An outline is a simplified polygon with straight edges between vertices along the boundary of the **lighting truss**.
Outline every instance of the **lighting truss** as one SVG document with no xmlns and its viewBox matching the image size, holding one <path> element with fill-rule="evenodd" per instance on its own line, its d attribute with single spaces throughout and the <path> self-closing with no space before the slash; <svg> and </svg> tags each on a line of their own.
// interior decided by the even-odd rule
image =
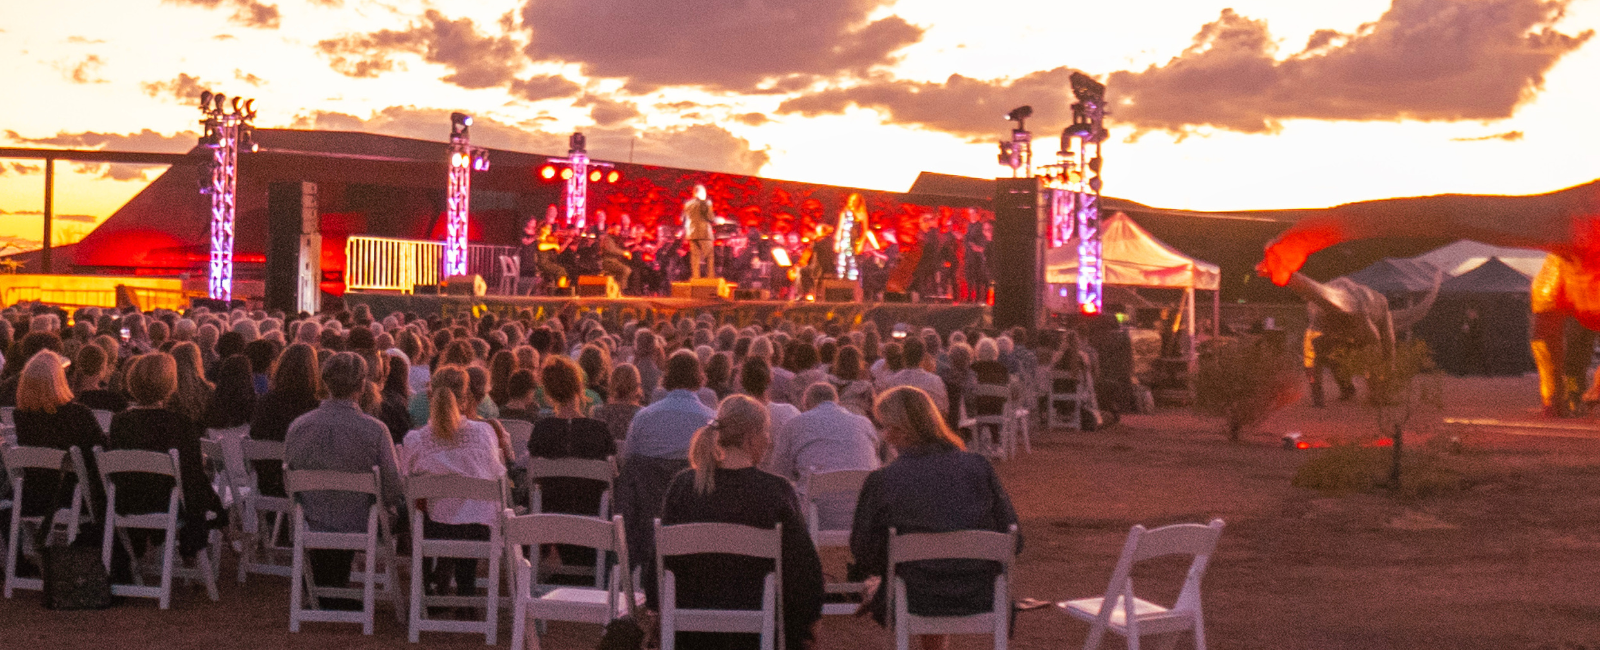
<svg viewBox="0 0 1600 650">
<path fill-rule="evenodd" d="M 448 177 L 446 215 L 447 227 L 445 247 L 444 274 L 446 278 L 466 275 L 468 271 L 468 244 L 471 179 L 472 171 L 487 171 L 489 164 L 486 150 L 470 145 L 470 134 L 471 116 L 460 113 L 452 113 L 452 128 L 449 147 L 450 157 Z"/>
<path fill-rule="evenodd" d="M 1072 106 L 1074 122 L 1063 131 L 1061 153 L 1063 160 L 1068 213 L 1073 217 L 1078 235 L 1078 271 L 1077 303 L 1082 313 L 1091 315 L 1103 312 L 1103 266 L 1100 209 L 1102 182 L 1100 174 L 1102 164 L 1101 146 L 1108 135 L 1103 125 L 1105 86 L 1076 71 L 1070 79 L 1077 102 Z M 1052 233 L 1059 232 L 1061 226 L 1052 223 Z"/>
<path fill-rule="evenodd" d="M 202 180 L 201 192 L 210 196 L 210 252 L 208 274 L 208 296 L 213 300 L 232 301 L 233 257 L 237 200 L 238 158 L 241 148 L 252 152 L 257 148 L 252 139 L 253 126 L 249 123 L 256 115 L 252 100 L 234 97 L 229 106 L 224 95 L 206 91 L 201 94 L 200 108 L 204 116 L 201 122 L 205 131 L 200 144 L 212 150 L 212 158 L 208 165 L 209 180 Z"/>
<path fill-rule="evenodd" d="M 565 198 L 566 202 L 566 226 L 582 231 L 587 226 L 587 190 L 589 179 L 590 168 L 613 168 L 611 163 L 593 161 L 588 158 L 586 151 L 586 137 L 580 132 L 575 132 L 569 139 L 569 152 L 567 158 L 550 158 L 548 162 L 568 165 L 572 174 L 566 178 Z"/>
</svg>

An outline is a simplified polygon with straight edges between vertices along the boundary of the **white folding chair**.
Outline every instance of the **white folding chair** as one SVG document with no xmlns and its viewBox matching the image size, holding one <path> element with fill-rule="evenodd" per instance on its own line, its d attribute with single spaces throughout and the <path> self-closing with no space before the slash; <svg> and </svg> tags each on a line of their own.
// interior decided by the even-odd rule
<svg viewBox="0 0 1600 650">
<path fill-rule="evenodd" d="M 106 494 L 105 524 L 102 541 L 102 562 L 110 570 L 114 543 L 120 541 L 130 555 L 135 585 L 112 585 L 112 595 L 157 598 L 161 610 L 170 607 L 172 581 L 175 577 L 202 581 L 212 602 L 219 600 L 212 555 L 214 550 L 208 548 L 196 556 L 196 568 L 183 567 L 176 557 L 178 545 L 178 523 L 183 502 L 182 480 L 178 452 L 170 449 L 165 453 L 142 450 L 105 450 L 95 446 L 94 451 Z M 112 476 L 137 473 L 167 476 L 173 480 L 166 512 L 122 515 L 116 512 L 117 488 Z M 160 586 L 152 587 L 143 585 L 139 558 L 128 534 L 128 529 L 162 530 Z M 189 477 L 194 481 L 204 477 Z M 205 525 L 202 521 L 190 525 Z"/>
<path fill-rule="evenodd" d="M 4 570 L 4 598 L 11 598 L 15 589 L 43 590 L 42 580 L 35 578 L 22 578 L 17 576 L 17 563 L 33 536 L 26 530 L 29 526 L 36 530 L 43 524 L 43 517 L 24 517 L 22 511 L 24 500 L 24 474 L 29 468 L 57 472 L 63 469 L 63 463 L 70 456 L 73 471 L 78 478 L 69 507 L 58 510 L 50 533 L 63 532 L 69 544 L 75 540 L 89 509 L 85 507 L 85 488 L 86 474 L 81 453 L 76 446 L 67 451 L 43 447 L 0 445 L 0 456 L 11 482 L 12 502 Z M 46 486 L 33 486 L 33 489 L 46 489 Z"/>
<path fill-rule="evenodd" d="M 396 569 L 393 541 L 388 534 L 389 521 L 382 502 L 379 470 L 375 465 L 370 473 L 357 473 L 315 470 L 285 470 L 285 487 L 293 503 L 292 512 L 293 545 L 290 601 L 290 632 L 299 632 L 301 622 L 341 622 L 362 624 L 365 636 L 373 634 L 377 591 L 381 582 L 384 586 L 385 597 L 391 601 L 399 616 L 403 616 L 393 575 Z M 346 492 L 370 495 L 374 501 L 369 509 L 366 530 L 361 532 L 310 531 L 298 494 L 325 491 Z M 316 586 L 312 577 L 307 551 L 314 549 L 348 550 L 362 553 L 364 571 L 352 572 L 351 578 L 362 583 L 360 588 Z M 329 598 L 359 599 L 363 605 L 361 611 L 336 611 L 305 607 L 306 597 L 314 599 Z M 381 561 L 383 573 L 378 572 Z"/>
<path fill-rule="evenodd" d="M 243 441 L 249 438 L 249 424 L 237 427 L 224 429 L 207 429 L 206 435 L 207 439 L 214 441 L 221 446 L 223 454 L 219 458 L 229 474 L 229 483 L 237 488 L 248 486 L 251 479 L 248 472 L 245 468 L 241 447 Z"/>
<path fill-rule="evenodd" d="M 13 425 L 5 424 L 7 425 L 0 425 L 0 443 L 15 445 L 18 441 L 16 430 Z"/>
<path fill-rule="evenodd" d="M 4 424 L 6 426 L 14 426 L 14 407 L 0 407 L 0 424 Z"/>
<path fill-rule="evenodd" d="M 883 587 L 888 589 L 888 609 L 892 614 L 892 624 L 898 650 L 909 650 L 911 635 L 934 634 L 992 634 L 994 649 L 1003 650 L 1007 647 L 1011 606 L 1009 594 L 1009 575 L 1015 558 L 1017 527 L 1013 524 L 1006 533 L 976 530 L 967 530 L 942 533 L 921 533 L 900 535 L 895 528 L 890 529 L 887 573 Z M 995 576 L 992 610 L 964 616 L 923 616 L 909 613 L 906 586 L 903 580 L 896 577 L 896 567 L 902 563 L 942 559 L 970 559 L 994 561 L 1001 564 L 1001 571 Z"/>
<path fill-rule="evenodd" d="M 102 431 L 109 432 L 112 419 L 114 415 L 113 411 L 96 409 L 92 413 L 99 425 Z"/>
<path fill-rule="evenodd" d="M 497 287 L 498 293 L 505 295 L 511 295 L 515 293 L 516 283 L 518 275 L 519 258 L 512 256 L 502 255 L 497 257 L 498 264 L 501 275 Z"/>
<path fill-rule="evenodd" d="M 801 507 L 808 526 L 808 531 L 815 546 L 819 549 L 830 547 L 849 548 L 850 529 L 822 529 L 819 517 L 818 502 L 848 498 L 853 503 L 871 470 L 840 470 L 831 472 L 809 473 L 802 477 L 802 489 Z M 825 594 L 852 594 L 865 596 L 865 582 L 825 582 Z M 861 602 L 824 602 L 823 615 L 854 615 Z"/>
<path fill-rule="evenodd" d="M 497 640 L 503 546 L 500 511 L 505 509 L 505 484 L 503 480 L 479 479 L 456 475 L 413 475 L 406 480 L 407 503 L 411 506 L 411 582 L 410 586 L 409 639 L 411 643 L 419 643 L 421 631 L 435 631 L 485 634 L 487 645 L 494 645 Z M 486 541 L 429 538 L 425 536 L 425 511 L 416 506 L 438 499 L 464 499 L 495 503 L 495 522 L 489 526 L 490 538 Z M 424 589 L 426 578 L 424 559 L 437 557 L 482 559 L 488 561 L 487 596 L 467 596 L 427 595 Z M 430 619 L 426 617 L 427 607 L 483 607 L 485 614 L 484 620 L 467 621 Z"/>
<path fill-rule="evenodd" d="M 578 478 L 604 482 L 606 487 L 600 499 L 599 510 L 593 516 L 601 520 L 608 520 L 611 515 L 611 498 L 614 479 L 616 474 L 614 459 L 596 460 L 569 458 L 555 459 L 534 457 L 527 460 L 527 477 L 530 488 L 529 512 L 535 514 L 544 513 L 542 490 L 537 479 L 559 477 Z M 554 570 L 557 575 L 593 576 L 595 588 L 604 588 L 604 556 L 597 556 L 593 567 L 575 567 L 563 565 Z"/>
<path fill-rule="evenodd" d="M 1088 373 L 1077 373 L 1055 370 L 1045 370 L 1047 380 L 1047 426 L 1052 429 L 1061 426 L 1078 431 L 1082 431 L 1082 410 L 1091 407 L 1092 389 L 1092 376 Z"/>
<path fill-rule="evenodd" d="M 660 650 L 674 650 L 676 632 L 760 633 L 760 649 L 773 650 L 782 645 L 782 591 L 781 524 L 770 530 L 726 523 L 696 523 L 662 526 L 660 519 L 654 519 L 660 614 Z M 706 553 L 736 555 L 774 560 L 774 571 L 765 577 L 761 610 L 680 609 L 676 601 L 676 575 L 665 568 L 665 558 Z"/>
<path fill-rule="evenodd" d="M 980 450 L 986 450 L 992 447 L 996 455 L 1003 459 L 1013 457 L 1016 452 L 1016 432 L 1012 425 L 1015 418 L 1009 414 L 1011 392 L 1009 386 L 1001 386 L 979 383 L 972 388 L 972 398 L 998 398 L 1006 401 L 998 414 L 975 415 L 970 417 L 975 445 Z M 992 443 L 988 434 L 993 431 Z M 1031 452 L 1031 441 L 1028 446 Z"/>
<path fill-rule="evenodd" d="M 622 517 L 618 514 L 608 521 L 582 516 L 559 514 L 534 514 L 518 516 L 508 509 L 504 513 L 504 535 L 507 558 L 515 564 L 512 583 L 514 609 L 511 648 L 539 647 L 537 624 L 551 620 L 599 624 L 603 625 L 643 604 L 645 595 L 635 590 L 633 576 L 626 571 L 629 564 Z M 602 558 L 612 553 L 616 559 L 608 586 L 603 588 L 563 586 L 553 588 L 539 584 L 537 565 L 528 558 L 537 556 L 542 545 L 560 544 L 592 548 Z M 537 625 L 532 639 L 527 639 L 527 624 L 530 617 Z M 632 594 L 633 602 L 629 602 L 624 594 Z"/>
<path fill-rule="evenodd" d="M 1200 594 L 1201 582 L 1224 525 L 1222 519 L 1213 519 L 1208 525 L 1180 524 L 1148 530 L 1141 525 L 1134 526 L 1130 532 L 1105 594 L 1101 597 L 1062 601 L 1056 605 L 1069 616 L 1091 623 L 1091 629 L 1084 646 L 1085 650 L 1097 650 L 1107 630 L 1125 637 L 1130 650 L 1138 650 L 1142 636 L 1175 635 L 1192 630 L 1196 650 L 1202 650 L 1206 647 Z M 1135 597 L 1131 573 L 1133 565 L 1144 560 L 1171 555 L 1192 555 L 1185 581 L 1173 606 L 1169 608 Z"/>
<path fill-rule="evenodd" d="M 533 424 L 524 420 L 510 419 L 500 419 L 500 423 L 507 433 L 512 445 L 512 450 L 515 456 L 514 464 L 519 467 L 525 467 L 529 457 L 528 445 L 532 434 Z"/>
<path fill-rule="evenodd" d="M 237 571 L 237 581 L 243 584 L 250 573 L 288 577 L 293 574 L 289 556 L 291 548 L 278 545 L 293 510 L 292 501 L 286 496 L 270 496 L 261 494 L 255 461 L 275 462 L 281 466 L 284 459 L 284 443 L 275 441 L 261 441 L 244 438 L 239 441 L 240 451 L 236 472 L 246 477 L 236 490 L 241 500 L 240 531 L 241 535 L 240 554 Z M 269 517 L 268 525 L 262 526 L 262 517 Z M 224 446 L 224 458 L 228 454 Z"/>
</svg>

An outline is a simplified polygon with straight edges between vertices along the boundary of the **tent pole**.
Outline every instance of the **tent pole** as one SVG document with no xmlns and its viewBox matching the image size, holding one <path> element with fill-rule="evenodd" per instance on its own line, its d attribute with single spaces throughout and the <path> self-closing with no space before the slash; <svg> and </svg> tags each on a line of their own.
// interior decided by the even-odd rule
<svg viewBox="0 0 1600 650">
<path fill-rule="evenodd" d="M 1220 282 L 1219 287 L 1213 291 L 1213 327 L 1212 336 L 1215 338 L 1220 336 Z"/>
</svg>

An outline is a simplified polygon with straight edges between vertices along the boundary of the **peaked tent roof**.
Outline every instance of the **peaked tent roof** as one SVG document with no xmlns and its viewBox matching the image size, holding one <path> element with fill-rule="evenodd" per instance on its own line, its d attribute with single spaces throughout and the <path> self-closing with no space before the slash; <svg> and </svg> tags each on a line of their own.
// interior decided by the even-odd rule
<svg viewBox="0 0 1600 650">
<path fill-rule="evenodd" d="M 1471 271 L 1443 282 L 1440 290 L 1441 294 L 1501 294 L 1505 293 L 1526 294 L 1531 291 L 1531 279 L 1495 256 Z"/>
<path fill-rule="evenodd" d="M 1207 290 L 1216 290 L 1220 282 L 1219 266 L 1187 256 L 1154 237 L 1125 214 L 1119 212 L 1102 222 L 1102 241 L 1103 273 L 1106 284 L 1148 287 L 1193 288 Z M 1054 284 L 1075 284 L 1077 280 L 1078 256 L 1078 240 L 1074 239 L 1064 246 L 1050 249 L 1046 255 L 1046 282 Z"/>
<path fill-rule="evenodd" d="M 1430 291 L 1434 286 L 1439 269 L 1431 264 L 1412 258 L 1384 258 L 1377 263 L 1343 277 L 1385 294 L 1420 292 Z"/>
<path fill-rule="evenodd" d="M 1418 256 L 1412 259 L 1425 262 L 1445 271 L 1446 275 L 1453 278 L 1474 270 L 1490 259 L 1497 258 L 1503 263 L 1529 277 L 1536 275 L 1546 256 L 1546 251 L 1535 249 L 1498 247 L 1463 238 L 1453 243 Z"/>
</svg>

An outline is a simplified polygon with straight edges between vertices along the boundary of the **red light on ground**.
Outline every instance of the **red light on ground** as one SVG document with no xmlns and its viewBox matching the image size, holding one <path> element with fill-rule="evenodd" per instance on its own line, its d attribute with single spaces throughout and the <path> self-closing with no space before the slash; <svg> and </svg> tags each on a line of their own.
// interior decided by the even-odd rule
<svg viewBox="0 0 1600 650">
<path fill-rule="evenodd" d="M 1393 446 L 1393 440 L 1389 438 L 1380 438 L 1374 442 L 1374 446 L 1379 447 L 1389 447 Z"/>
<path fill-rule="evenodd" d="M 570 180 L 573 176 L 573 171 L 569 168 L 563 168 L 560 173 L 562 180 Z"/>
<path fill-rule="evenodd" d="M 547 165 L 540 168 L 538 174 L 545 180 L 552 180 L 556 174 L 556 170 L 553 166 Z"/>
<path fill-rule="evenodd" d="M 1097 306 L 1091 303 L 1088 303 L 1081 306 L 1081 310 L 1083 314 L 1089 315 L 1093 315 L 1097 314 L 1099 310 Z"/>
<path fill-rule="evenodd" d="M 594 170 L 589 173 L 589 182 L 599 182 L 602 176 L 601 172 L 597 170 Z"/>
<path fill-rule="evenodd" d="M 607 176 L 606 181 L 609 183 L 616 183 L 620 178 L 620 172 L 613 170 Z"/>
<path fill-rule="evenodd" d="M 1300 441 L 1295 444 L 1296 449 L 1309 449 L 1311 446 L 1309 442 L 1305 441 Z"/>
</svg>

